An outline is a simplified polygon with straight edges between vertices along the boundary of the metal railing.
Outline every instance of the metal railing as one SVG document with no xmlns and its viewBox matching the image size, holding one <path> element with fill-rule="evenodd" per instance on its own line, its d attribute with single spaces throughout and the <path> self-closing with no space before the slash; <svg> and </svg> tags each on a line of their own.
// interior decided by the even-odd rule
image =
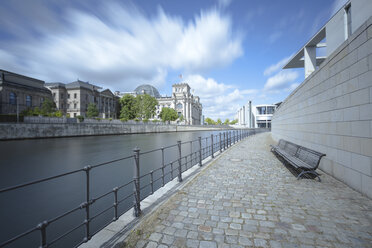
<svg viewBox="0 0 372 248">
<path fill-rule="evenodd" d="M 212 136 L 184 142 L 178 141 L 176 144 L 144 152 L 137 147 L 133 149 L 133 155 L 117 159 L 94 165 L 88 165 L 81 169 L 74 170 L 61 174 L 6 188 L 0 189 L 0 194 L 7 192 L 74 174 L 81 173 L 85 174 L 85 201 L 68 211 L 53 218 L 42 221 L 34 227 L 19 234 L 5 241 L 0 243 L 0 247 L 5 247 L 26 236 L 38 231 L 40 234 L 40 248 L 52 247 L 62 239 L 81 227 L 85 226 L 85 235 L 83 239 L 76 244 L 71 245 L 77 247 L 83 243 L 91 239 L 91 237 L 111 223 L 119 218 L 119 213 L 118 209 L 119 205 L 129 201 L 133 196 L 133 206 L 129 205 L 124 208 L 123 212 L 127 212 L 130 208 L 134 208 L 133 215 L 138 218 L 141 214 L 141 201 L 172 180 L 177 177 L 179 182 L 182 182 L 182 173 L 197 164 L 202 167 L 202 161 L 210 156 L 212 159 L 217 152 L 221 153 L 235 143 L 249 136 L 267 130 L 261 129 L 241 129 L 221 132 L 216 135 L 210 134 Z M 93 198 L 90 191 L 91 185 L 91 171 L 97 168 L 120 161 L 133 160 L 134 164 L 134 175 L 133 179 L 121 185 L 116 186 L 112 190 Z M 47 228 L 57 221 L 78 211 L 84 211 L 85 218 L 83 222 L 51 240 L 48 239 Z M 161 153 L 161 166 L 145 174 L 140 175 L 141 156 L 148 154 Z M 92 232 L 90 227 L 93 220 L 110 210 L 113 210 L 113 219 L 106 223 L 101 225 L 96 231 Z M 91 208 L 96 202 L 101 200 L 108 195 L 114 195 L 114 203 L 107 207 L 92 215 Z M 177 148 L 177 159 L 166 163 L 164 159 L 166 151 L 171 148 Z M 119 192 L 131 186 L 133 187 L 133 192 L 119 199 Z M 182 145 L 190 144 L 190 152 L 184 156 L 182 153 Z M 141 181 L 147 178 L 148 183 L 141 186 Z M 193 152 L 193 144 L 200 148 Z M 159 182 L 157 187 L 154 183 Z"/>
</svg>

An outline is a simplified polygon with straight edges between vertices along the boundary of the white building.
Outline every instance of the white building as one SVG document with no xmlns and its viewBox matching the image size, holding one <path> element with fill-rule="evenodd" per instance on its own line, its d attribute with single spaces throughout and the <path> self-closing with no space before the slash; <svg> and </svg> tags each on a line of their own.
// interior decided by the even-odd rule
<svg viewBox="0 0 372 248">
<path fill-rule="evenodd" d="M 147 94 L 154 97 L 158 100 L 158 106 L 157 106 L 155 119 L 160 119 L 160 115 L 162 108 L 166 107 L 175 109 L 179 116 L 183 116 L 185 124 L 192 125 L 201 125 L 202 121 L 202 105 L 198 96 L 194 96 L 190 91 L 191 90 L 190 86 L 186 83 L 180 83 L 172 85 L 172 96 L 161 96 L 156 88 L 150 85 L 146 84 L 138 86 L 133 92 L 115 92 L 115 95 L 121 97 L 126 94 L 130 94 L 135 96 L 142 94 Z"/>
<path fill-rule="evenodd" d="M 276 108 L 276 105 L 270 104 L 259 105 L 253 106 L 252 105 L 251 101 L 248 101 L 247 104 L 243 105 L 238 111 L 237 113 L 238 125 L 249 128 L 271 128 L 271 120 Z"/>
</svg>

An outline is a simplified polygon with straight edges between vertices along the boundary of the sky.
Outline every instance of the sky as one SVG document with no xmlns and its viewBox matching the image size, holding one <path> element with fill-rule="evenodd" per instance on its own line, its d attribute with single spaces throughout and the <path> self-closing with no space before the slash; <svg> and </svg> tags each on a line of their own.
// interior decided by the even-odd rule
<svg viewBox="0 0 372 248">
<path fill-rule="evenodd" d="M 176 83 L 185 82 L 190 85 L 193 94 L 199 96 L 203 107 L 203 116 L 215 119 L 234 119 L 239 108 L 251 100 L 253 105 L 277 103 L 284 100 L 304 79 L 303 69 L 281 70 L 284 65 L 329 19 L 347 0 L 231 0 L 139 0 L 135 1 L 119 0 L 82 0 L 78 1 L 70 0 L 2 0 L 0 7 L 0 69 L 7 70 L 49 82 L 59 82 L 68 83 L 79 79 L 115 91 L 132 91 L 141 84 L 150 84 L 156 87 L 162 95 L 171 95 L 171 86 Z"/>
</svg>

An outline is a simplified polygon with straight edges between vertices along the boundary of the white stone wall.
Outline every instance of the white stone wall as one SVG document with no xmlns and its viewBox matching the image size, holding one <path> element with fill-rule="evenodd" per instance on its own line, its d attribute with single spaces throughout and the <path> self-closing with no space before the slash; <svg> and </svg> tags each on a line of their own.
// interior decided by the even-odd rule
<svg viewBox="0 0 372 248">
<path fill-rule="evenodd" d="M 277 141 L 282 138 L 327 154 L 321 161 L 320 169 L 344 182 L 356 190 L 372 198 L 372 24 L 372 17 L 358 29 L 327 58 L 316 71 L 311 74 L 281 105 L 274 114 L 272 122 L 272 137 Z"/>
</svg>

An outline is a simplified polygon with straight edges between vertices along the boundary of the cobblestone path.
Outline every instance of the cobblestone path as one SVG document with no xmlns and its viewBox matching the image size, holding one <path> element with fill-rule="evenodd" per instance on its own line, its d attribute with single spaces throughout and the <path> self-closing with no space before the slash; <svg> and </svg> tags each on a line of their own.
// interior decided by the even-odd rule
<svg viewBox="0 0 372 248">
<path fill-rule="evenodd" d="M 348 187 L 344 184 L 321 172 L 322 182 L 307 179 L 297 180 L 270 151 L 269 144 L 273 144 L 270 133 L 263 133 L 247 139 L 228 150 L 223 154 L 205 170 L 153 214 L 152 220 L 142 224 L 127 240 L 126 246 L 147 247 L 328 247 L 372 247 L 372 201 Z"/>
</svg>

